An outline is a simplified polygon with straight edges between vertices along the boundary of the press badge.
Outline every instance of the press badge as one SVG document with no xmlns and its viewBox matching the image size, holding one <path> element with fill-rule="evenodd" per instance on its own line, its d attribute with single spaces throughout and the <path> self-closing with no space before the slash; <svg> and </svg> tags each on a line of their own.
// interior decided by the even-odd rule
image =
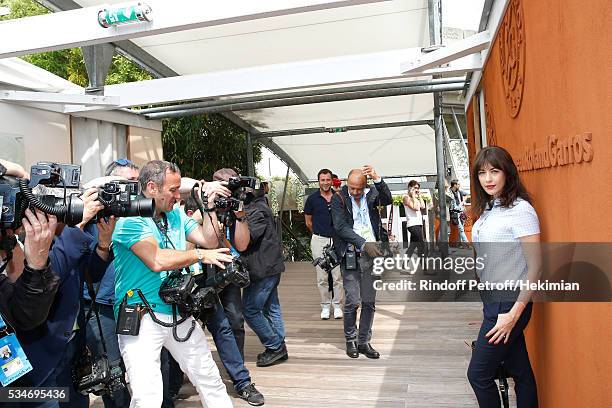
<svg viewBox="0 0 612 408">
<path fill-rule="evenodd" d="M 6 332 L 7 327 L 1 315 L 0 316 L 0 383 L 4 388 L 33 369 L 32 366 L 26 356 L 15 334 Z"/>
</svg>

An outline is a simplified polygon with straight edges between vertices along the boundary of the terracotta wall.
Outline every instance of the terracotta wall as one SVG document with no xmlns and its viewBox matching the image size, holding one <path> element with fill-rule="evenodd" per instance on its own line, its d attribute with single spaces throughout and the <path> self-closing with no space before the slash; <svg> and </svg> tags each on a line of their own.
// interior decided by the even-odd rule
<svg viewBox="0 0 612 408">
<path fill-rule="evenodd" d="M 524 157 L 525 149 L 535 143 L 537 149 L 547 148 L 547 139 L 552 135 L 561 140 L 591 134 L 592 161 L 559 165 L 521 172 L 523 180 L 534 199 L 534 204 L 540 218 L 543 241 L 612 242 L 612 188 L 610 184 L 612 173 L 612 29 L 610 23 L 612 8 L 609 0 L 554 0 L 522 1 L 512 0 L 504 18 L 509 24 L 511 36 L 504 38 L 503 31 L 496 36 L 490 57 L 485 67 L 481 86 L 485 93 L 488 140 L 508 149 L 514 159 L 527 167 Z M 536 372 L 541 407 L 597 407 L 612 406 L 612 384 L 609 380 L 609 371 L 612 366 L 612 303 L 558 303 L 554 304 L 537 304 L 527 332 L 530 356 Z M 473 106 L 469 106 L 468 117 L 470 144 L 474 145 Z M 523 46 L 517 45 L 516 38 L 523 38 Z M 580 159 L 589 156 L 582 152 Z"/>
</svg>

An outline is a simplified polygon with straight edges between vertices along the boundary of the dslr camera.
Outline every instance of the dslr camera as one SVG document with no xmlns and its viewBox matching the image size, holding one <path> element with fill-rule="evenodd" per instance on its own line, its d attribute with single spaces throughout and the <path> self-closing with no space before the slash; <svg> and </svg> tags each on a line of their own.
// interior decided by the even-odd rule
<svg viewBox="0 0 612 408">
<path fill-rule="evenodd" d="M 242 288 L 250 285 L 250 280 L 248 272 L 241 258 L 236 258 L 230 263 L 226 264 L 226 269 L 223 269 L 213 275 L 208 277 L 206 273 L 195 275 L 177 270 L 170 272 L 162 283 L 159 290 L 159 296 L 165 303 L 176 305 L 179 311 L 183 316 L 187 315 L 191 315 L 195 317 L 199 316 L 201 311 L 214 308 L 217 302 L 217 292 L 229 284 L 232 283 Z"/>
<path fill-rule="evenodd" d="M 340 259 L 337 254 L 332 245 L 333 244 L 328 244 L 323 247 L 322 256 L 319 257 L 313 260 L 312 265 L 320 267 L 327 272 L 331 272 L 334 268 L 340 264 Z"/>
<path fill-rule="evenodd" d="M 140 186 L 137 181 L 111 181 L 98 189 L 98 200 L 106 207 L 96 215 L 92 221 L 95 222 L 102 217 L 107 217 L 111 216 L 120 217 L 140 216 L 145 217 L 153 217 L 155 210 L 155 205 L 154 200 L 150 198 L 146 198 L 141 195 Z"/>
<path fill-rule="evenodd" d="M 258 179 L 251 177 L 238 176 L 236 177 L 230 177 L 228 181 L 227 187 L 232 193 L 230 197 L 217 197 L 214 202 L 216 210 L 220 212 L 233 211 L 239 211 L 241 203 L 248 204 L 251 202 L 254 197 L 252 190 L 256 190 L 258 183 Z"/>
<path fill-rule="evenodd" d="M 111 364 L 106 356 L 102 356 L 95 362 L 91 362 L 91 355 L 87 354 L 78 364 L 73 371 L 73 381 L 76 390 L 83 395 L 93 394 L 99 396 L 107 394 L 112 396 L 114 392 L 126 387 L 125 375 L 125 371 L 120 361 Z"/>
<path fill-rule="evenodd" d="M 30 180 L 23 179 L 4 175 L 0 176 L 0 204 L 1 208 L 0 219 L 0 229 L 14 229 L 20 228 L 25 211 L 29 207 L 36 208 L 48 214 L 57 216 L 58 220 L 72 226 L 82 221 L 83 213 L 83 201 L 78 197 L 80 193 L 79 186 L 81 169 L 79 165 L 39 162 L 31 167 Z M 64 188 L 61 197 L 51 194 L 35 194 L 32 189 L 39 185 L 51 188 Z"/>
</svg>

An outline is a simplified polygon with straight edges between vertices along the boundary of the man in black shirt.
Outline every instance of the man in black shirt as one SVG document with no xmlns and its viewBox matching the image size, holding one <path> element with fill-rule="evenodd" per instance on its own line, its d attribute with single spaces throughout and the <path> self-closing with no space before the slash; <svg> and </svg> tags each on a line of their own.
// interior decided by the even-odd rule
<svg viewBox="0 0 612 408">
<path fill-rule="evenodd" d="M 304 209 L 306 225 L 312 234 L 311 243 L 311 248 L 313 259 L 322 256 L 323 246 L 330 244 L 334 231 L 332 223 L 331 210 L 331 202 L 334 192 L 332 188 L 332 172 L 328 169 L 321 169 L 318 173 L 319 190 L 313 193 L 307 198 Z M 331 308 L 333 304 L 334 316 L 335 319 L 341 319 L 343 316 L 341 301 L 343 293 L 342 278 L 340 268 L 335 268 L 329 273 L 317 265 L 315 266 L 317 277 L 317 284 L 321 297 L 321 319 L 326 320 L 330 318 Z M 330 279 L 333 283 L 333 293 L 330 283 Z"/>
</svg>

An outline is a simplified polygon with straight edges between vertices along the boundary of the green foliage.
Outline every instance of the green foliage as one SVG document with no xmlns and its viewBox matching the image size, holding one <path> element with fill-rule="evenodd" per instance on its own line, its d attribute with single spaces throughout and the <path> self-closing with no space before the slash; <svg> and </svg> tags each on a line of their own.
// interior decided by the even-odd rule
<svg viewBox="0 0 612 408">
<path fill-rule="evenodd" d="M 300 180 L 291 176 L 289 178 L 287 190 L 287 199 L 289 199 L 297 204 L 297 209 L 302 212 L 305 201 L 305 187 Z M 278 186 L 284 186 L 284 177 L 275 176 L 270 179 L 270 190 L 268 194 L 270 205 L 274 213 L 279 213 L 282 201 L 282 187 L 277 189 Z"/>
<path fill-rule="evenodd" d="M 196 178 L 210 178 L 215 170 L 224 167 L 232 167 L 246 175 L 246 140 L 244 132 L 220 115 L 198 116 L 164 120 L 163 142 L 165 158 L 178 164 L 185 175 Z M 88 77 L 81 48 L 74 48 L 23 56 L 24 60 L 83 87 L 88 87 Z M 106 79 L 106 85 L 153 79 L 151 75 L 123 56 L 115 54 Z M 50 13 L 50 11 L 33 0 L 0 0 L 0 5 L 11 7 L 11 13 L 0 20 L 7 20 Z M 254 146 L 254 163 L 261 159 L 261 147 Z"/>
<path fill-rule="evenodd" d="M 403 206 L 403 196 L 397 195 L 395 196 L 393 196 L 393 205 L 398 206 Z"/>
<path fill-rule="evenodd" d="M 29 55 L 21 57 L 26 61 L 69 81 L 83 87 L 87 87 L 89 82 L 82 52 L 80 48 L 74 48 Z M 106 84 L 113 84 L 152 79 L 151 75 L 126 58 L 120 55 L 114 55 L 112 63 L 106 80 Z M 0 18 L 0 21 L 40 15 L 52 12 L 33 0 L 0 0 L 0 5 L 11 7 L 11 14 Z"/>
<path fill-rule="evenodd" d="M 198 115 L 194 116 L 163 120 L 164 129 L 162 135 L 162 139 L 165 159 L 174 162 L 180 166 L 183 175 L 199 179 L 210 179 L 215 171 L 221 168 L 227 167 L 236 169 L 240 174 L 246 174 L 246 133 L 241 129 L 220 115 Z M 260 145 L 254 145 L 253 152 L 254 162 L 257 163 L 261 158 L 261 149 Z"/>
</svg>

